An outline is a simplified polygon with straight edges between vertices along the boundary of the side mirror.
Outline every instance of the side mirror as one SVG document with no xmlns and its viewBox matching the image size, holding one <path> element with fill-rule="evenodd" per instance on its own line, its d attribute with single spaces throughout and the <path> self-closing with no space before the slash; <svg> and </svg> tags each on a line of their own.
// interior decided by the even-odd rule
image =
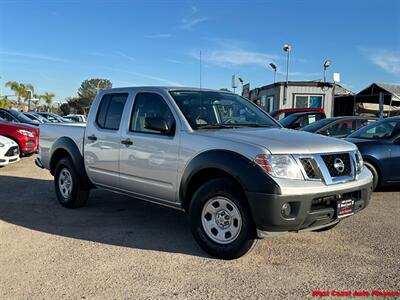
<svg viewBox="0 0 400 300">
<path fill-rule="evenodd" d="M 398 138 L 394 141 L 394 144 L 400 145 L 400 137 Z"/>
<path fill-rule="evenodd" d="M 319 133 L 326 136 L 330 136 L 330 133 L 328 129 L 326 130 L 324 130 Z"/>
<path fill-rule="evenodd" d="M 169 126 L 167 121 L 165 119 L 157 117 L 146 117 L 145 119 L 145 123 L 144 127 L 147 129 L 151 130 L 158 131 L 162 134 L 168 135 L 172 135 L 173 133 L 173 126 Z"/>
</svg>

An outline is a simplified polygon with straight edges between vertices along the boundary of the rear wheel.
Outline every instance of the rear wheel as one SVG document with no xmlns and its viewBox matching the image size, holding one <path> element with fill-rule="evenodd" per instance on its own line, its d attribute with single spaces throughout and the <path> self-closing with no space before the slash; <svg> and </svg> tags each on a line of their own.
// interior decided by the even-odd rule
<svg viewBox="0 0 400 300">
<path fill-rule="evenodd" d="M 255 229 L 252 219 L 243 191 L 230 179 L 222 178 L 212 180 L 202 185 L 193 196 L 190 208 L 191 227 L 194 237 L 202 249 L 213 256 L 225 259 L 234 259 L 240 257 L 249 251 L 254 243 Z"/>
<path fill-rule="evenodd" d="M 55 169 L 54 181 L 56 194 L 59 202 L 62 205 L 69 208 L 75 208 L 85 206 L 89 197 L 90 189 L 84 188 L 82 179 L 79 177 L 74 165 L 72 161 L 68 156 L 59 160 Z"/>
<path fill-rule="evenodd" d="M 379 174 L 377 170 L 372 164 L 368 162 L 364 162 L 365 166 L 370 170 L 373 176 L 373 185 L 372 187 L 373 191 L 376 190 L 379 185 Z"/>
</svg>

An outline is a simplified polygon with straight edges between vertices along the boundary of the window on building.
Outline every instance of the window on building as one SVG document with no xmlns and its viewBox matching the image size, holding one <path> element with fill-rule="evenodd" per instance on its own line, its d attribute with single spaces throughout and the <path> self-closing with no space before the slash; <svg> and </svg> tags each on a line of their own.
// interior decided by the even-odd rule
<svg viewBox="0 0 400 300">
<path fill-rule="evenodd" d="M 323 95 L 295 95 L 295 107 L 298 108 L 322 108 L 323 100 Z"/>
</svg>

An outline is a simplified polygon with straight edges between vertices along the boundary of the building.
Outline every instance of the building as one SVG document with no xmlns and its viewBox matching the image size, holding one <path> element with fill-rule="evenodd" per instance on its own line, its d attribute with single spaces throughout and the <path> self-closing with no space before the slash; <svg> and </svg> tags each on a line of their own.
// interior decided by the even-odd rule
<svg viewBox="0 0 400 300">
<path fill-rule="evenodd" d="M 355 95 L 339 96 L 335 97 L 335 112 L 337 115 L 362 114 L 369 114 L 378 115 L 380 108 L 380 98 L 382 101 L 382 113 L 387 116 L 400 115 L 400 84 L 372 83 Z"/>
<path fill-rule="evenodd" d="M 268 112 L 279 109 L 288 108 L 297 108 L 310 107 L 323 108 L 327 116 L 329 117 L 334 115 L 333 95 L 350 95 L 354 93 L 336 84 L 319 81 L 288 81 L 286 102 L 284 96 L 284 91 L 286 82 L 278 82 L 251 90 L 249 94 L 249 100 L 260 106 L 263 109 Z"/>
</svg>

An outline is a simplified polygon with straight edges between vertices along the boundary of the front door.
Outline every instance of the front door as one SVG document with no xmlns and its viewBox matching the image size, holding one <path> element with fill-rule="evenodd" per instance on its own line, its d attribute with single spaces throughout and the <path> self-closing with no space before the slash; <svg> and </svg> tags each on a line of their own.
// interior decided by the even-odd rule
<svg viewBox="0 0 400 300">
<path fill-rule="evenodd" d="M 129 123 L 122 133 L 122 143 L 120 157 L 120 181 L 122 189 L 134 195 L 151 200 L 162 202 L 174 202 L 176 197 L 177 179 L 177 169 L 179 149 L 179 130 L 180 124 L 176 122 L 173 112 L 161 94 L 153 93 L 138 93 L 135 98 Z M 161 118 L 165 119 L 170 127 L 175 128 L 174 134 L 166 135 L 156 131 L 146 128 L 145 123 L 147 117 L 154 118 Z"/>
<path fill-rule="evenodd" d="M 105 94 L 97 107 L 92 107 L 92 109 L 97 110 L 97 115 L 88 120 L 85 136 L 84 145 L 84 155 L 86 171 L 90 179 L 96 184 L 104 187 L 119 188 L 119 159 L 121 143 L 121 137 L 120 126 L 125 104 L 127 101 L 128 93 L 115 93 L 113 94 Z"/>
</svg>

